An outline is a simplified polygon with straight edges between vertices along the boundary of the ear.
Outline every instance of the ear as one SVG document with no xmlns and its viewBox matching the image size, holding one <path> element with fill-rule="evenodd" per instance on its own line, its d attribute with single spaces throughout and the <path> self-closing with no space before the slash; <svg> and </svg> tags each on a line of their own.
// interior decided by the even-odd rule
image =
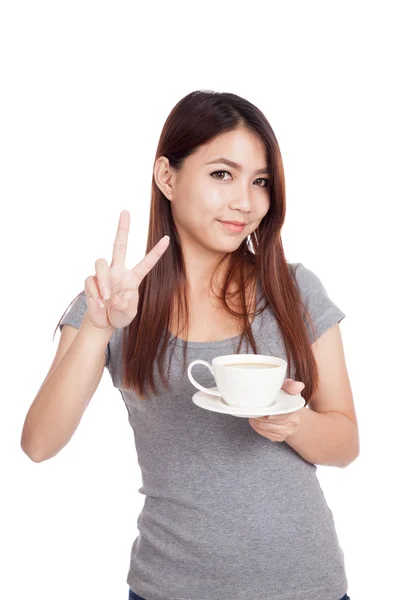
<svg viewBox="0 0 400 600">
<path fill-rule="evenodd" d="M 168 200 L 172 200 L 172 194 L 173 188 L 172 183 L 173 173 L 171 165 L 170 167 L 169 159 L 164 156 L 160 156 L 156 161 L 154 167 L 153 173 L 155 181 L 157 186 L 164 195 Z"/>
</svg>

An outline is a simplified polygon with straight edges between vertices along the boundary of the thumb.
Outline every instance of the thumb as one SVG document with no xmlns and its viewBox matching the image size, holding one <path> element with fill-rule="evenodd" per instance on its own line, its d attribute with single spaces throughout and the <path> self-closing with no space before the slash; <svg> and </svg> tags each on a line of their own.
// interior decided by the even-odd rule
<svg viewBox="0 0 400 600">
<path fill-rule="evenodd" d="M 283 390 L 291 394 L 299 394 L 305 388 L 305 384 L 304 383 L 300 381 L 296 381 L 290 378 L 289 378 L 284 381 L 282 388 Z"/>
</svg>

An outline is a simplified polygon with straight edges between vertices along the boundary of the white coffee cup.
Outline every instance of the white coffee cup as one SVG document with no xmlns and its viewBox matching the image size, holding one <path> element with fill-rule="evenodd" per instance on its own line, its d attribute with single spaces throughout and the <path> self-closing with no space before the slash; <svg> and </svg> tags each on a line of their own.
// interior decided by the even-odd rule
<svg viewBox="0 0 400 600">
<path fill-rule="evenodd" d="M 287 362 L 278 357 L 256 354 L 233 354 L 215 357 L 211 363 L 200 359 L 193 360 L 188 367 L 187 373 L 190 381 L 198 389 L 208 394 L 222 397 L 228 405 L 239 407 L 268 407 L 272 405 L 278 393 L 285 378 Z M 205 387 L 196 382 L 191 373 L 192 367 L 197 364 L 202 364 L 210 370 L 215 379 L 217 387 L 216 391 Z M 256 365 L 270 365 L 262 367 Z"/>
</svg>

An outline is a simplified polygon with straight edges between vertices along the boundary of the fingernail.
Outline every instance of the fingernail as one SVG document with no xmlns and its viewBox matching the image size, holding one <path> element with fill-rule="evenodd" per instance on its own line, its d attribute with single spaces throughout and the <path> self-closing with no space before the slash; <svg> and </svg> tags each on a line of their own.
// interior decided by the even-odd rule
<svg viewBox="0 0 400 600">
<path fill-rule="evenodd" d="M 103 295 L 104 299 L 109 299 L 110 297 L 110 290 L 108 286 L 104 286 L 103 289 Z"/>
</svg>

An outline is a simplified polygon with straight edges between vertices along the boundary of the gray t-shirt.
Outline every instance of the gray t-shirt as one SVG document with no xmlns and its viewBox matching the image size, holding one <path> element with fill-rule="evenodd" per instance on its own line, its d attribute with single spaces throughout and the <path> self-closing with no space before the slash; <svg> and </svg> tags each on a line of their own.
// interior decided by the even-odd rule
<svg viewBox="0 0 400 600">
<path fill-rule="evenodd" d="M 123 329 L 116 329 L 106 349 L 107 364 L 114 386 L 119 389 L 128 411 L 129 422 L 133 430 L 138 462 L 142 472 L 142 485 L 138 490 L 146 498 L 137 522 L 139 534 L 133 543 L 127 582 L 134 592 L 149 600 L 339 600 L 348 589 L 343 553 L 337 535 L 332 512 L 328 506 L 316 474 L 316 465 L 307 462 L 285 442 L 272 442 L 257 433 L 245 418 L 209 411 L 195 405 L 191 398 L 197 391 L 183 371 L 183 342 L 179 337 L 172 358 L 170 374 L 171 394 L 164 393 L 139 400 L 133 392 L 122 387 L 121 365 Z M 295 272 L 295 277 L 319 336 L 346 316 L 331 300 L 319 278 L 301 263 L 288 263 Z M 259 354 L 272 355 L 287 359 L 282 337 L 276 320 L 268 306 L 251 324 Z M 212 360 L 215 356 L 236 353 L 240 335 L 219 342 L 188 342 L 187 364 L 196 359 Z M 79 328 L 87 306 L 84 293 L 73 305 L 61 322 Z M 208 369 L 198 365 L 192 370 L 196 380 L 206 387 L 215 387 L 215 380 Z M 161 391 L 161 381 L 157 368 L 154 378 Z M 244 341 L 240 353 L 253 351 Z M 169 344 L 167 353 L 166 368 L 174 344 Z M 294 367 L 293 372 L 285 375 L 297 379 Z M 263 302 L 258 285 L 258 303 Z"/>
</svg>

